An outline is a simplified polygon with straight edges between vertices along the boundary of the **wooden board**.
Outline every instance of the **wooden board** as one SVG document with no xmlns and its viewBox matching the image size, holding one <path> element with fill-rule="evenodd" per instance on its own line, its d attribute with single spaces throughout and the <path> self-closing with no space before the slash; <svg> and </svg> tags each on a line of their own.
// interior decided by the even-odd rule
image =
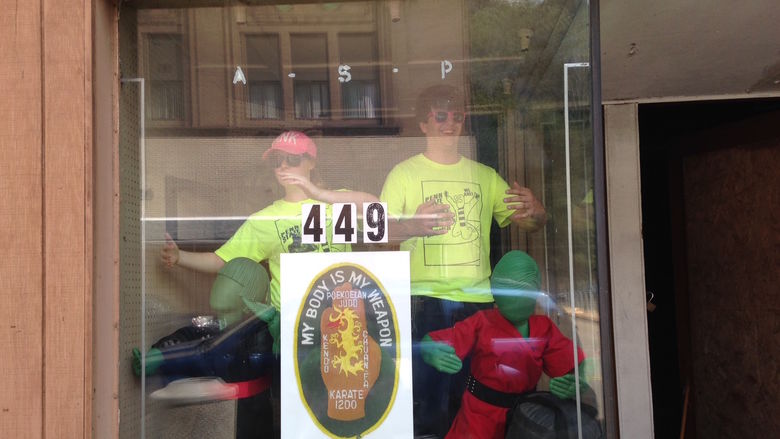
<svg viewBox="0 0 780 439">
<path fill-rule="evenodd" d="M 42 416 L 42 298 L 41 289 L 44 277 L 41 264 L 42 252 L 42 227 L 41 92 L 41 47 L 40 2 L 16 2 L 14 8 L 4 7 L 0 17 L 0 51 L 3 55 L 0 65 L 0 94 L 3 98 L 3 104 L 0 108 L 0 239 L 6 250 L 0 258 L 0 342 L 4 352 L 0 357 L 0 374 L 3 390 L 0 394 L 0 424 L 2 437 L 25 438 L 40 437 Z"/>
<path fill-rule="evenodd" d="M 91 255 L 92 90 L 91 77 L 91 12 L 92 2 L 88 0 L 44 0 L 42 13 L 43 41 L 43 161 L 44 165 L 43 222 L 44 315 L 43 352 L 44 358 L 43 437 L 86 437 L 92 429 L 88 414 L 91 410 Z"/>
<path fill-rule="evenodd" d="M 620 105 L 609 105 L 604 107 L 608 218 L 610 223 L 609 240 L 615 363 L 620 436 L 627 438 L 654 438 L 646 313 L 643 251 L 642 247 L 639 160 L 638 110 L 635 104 Z"/>
</svg>

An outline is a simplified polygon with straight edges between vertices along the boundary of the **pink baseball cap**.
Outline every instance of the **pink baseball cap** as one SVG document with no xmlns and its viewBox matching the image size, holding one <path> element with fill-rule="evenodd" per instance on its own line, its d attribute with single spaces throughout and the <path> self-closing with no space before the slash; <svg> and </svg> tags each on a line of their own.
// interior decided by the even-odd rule
<svg viewBox="0 0 780 439">
<path fill-rule="evenodd" d="M 294 155 L 301 155 L 306 154 L 316 159 L 317 149 L 315 143 L 304 133 L 297 131 L 286 131 L 278 136 L 273 142 L 271 148 L 264 152 L 263 157 L 264 161 L 274 151 L 279 151 Z"/>
</svg>

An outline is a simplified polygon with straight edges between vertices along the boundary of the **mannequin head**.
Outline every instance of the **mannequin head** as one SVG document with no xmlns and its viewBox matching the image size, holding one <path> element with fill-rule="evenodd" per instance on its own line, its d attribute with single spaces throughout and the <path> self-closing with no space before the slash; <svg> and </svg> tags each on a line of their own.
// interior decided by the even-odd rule
<svg viewBox="0 0 780 439">
<path fill-rule="evenodd" d="M 502 315 L 508 320 L 515 325 L 523 324 L 534 312 L 537 300 L 540 295 L 541 278 L 537 264 L 527 253 L 518 250 L 509 252 L 503 256 L 496 266 L 491 277 L 491 287 L 496 305 Z"/>
<path fill-rule="evenodd" d="M 226 263 L 219 272 L 211 290 L 210 305 L 216 313 L 221 325 L 228 326 L 238 322 L 244 315 L 255 307 L 260 306 L 266 301 L 269 285 L 269 277 L 264 267 L 248 258 L 236 258 Z"/>
<path fill-rule="evenodd" d="M 317 149 L 316 145 L 312 139 L 302 132 L 296 131 L 286 131 L 278 136 L 272 143 L 272 146 L 263 155 L 263 159 L 269 162 L 273 168 L 278 182 L 283 186 L 285 185 L 281 178 L 284 174 L 292 174 L 301 176 L 314 181 L 312 174 L 316 166 Z"/>
</svg>

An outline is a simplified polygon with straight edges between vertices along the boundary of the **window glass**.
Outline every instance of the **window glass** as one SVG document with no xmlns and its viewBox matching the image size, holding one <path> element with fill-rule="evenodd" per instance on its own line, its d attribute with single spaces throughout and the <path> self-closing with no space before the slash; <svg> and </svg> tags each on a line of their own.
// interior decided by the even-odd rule
<svg viewBox="0 0 780 439">
<path fill-rule="evenodd" d="M 592 133 L 589 1 L 413 0 L 272 3 L 209 1 L 196 2 L 138 0 L 121 4 L 119 23 L 121 86 L 119 107 L 120 249 L 120 437 L 446 437 L 529 437 L 527 433 L 568 428 L 570 437 L 596 438 L 605 427 L 601 366 L 610 354 L 602 350 L 599 286 L 594 196 L 594 148 Z M 552 403 L 569 422 L 552 423 Z"/>
</svg>

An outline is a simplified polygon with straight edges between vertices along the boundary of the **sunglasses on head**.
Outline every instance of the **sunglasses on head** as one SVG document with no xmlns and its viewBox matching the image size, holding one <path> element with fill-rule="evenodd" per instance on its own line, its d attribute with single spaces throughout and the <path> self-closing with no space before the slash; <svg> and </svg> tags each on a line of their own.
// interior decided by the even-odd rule
<svg viewBox="0 0 780 439">
<path fill-rule="evenodd" d="M 434 117 L 436 122 L 441 123 L 446 122 L 450 117 L 454 123 L 462 123 L 465 118 L 465 113 L 461 111 L 431 111 L 428 115 Z"/>
<path fill-rule="evenodd" d="M 301 165 L 303 155 L 288 155 L 290 154 L 280 155 L 278 154 L 271 157 L 271 162 L 275 169 L 279 167 L 285 162 L 290 167 L 296 167 Z"/>
</svg>

